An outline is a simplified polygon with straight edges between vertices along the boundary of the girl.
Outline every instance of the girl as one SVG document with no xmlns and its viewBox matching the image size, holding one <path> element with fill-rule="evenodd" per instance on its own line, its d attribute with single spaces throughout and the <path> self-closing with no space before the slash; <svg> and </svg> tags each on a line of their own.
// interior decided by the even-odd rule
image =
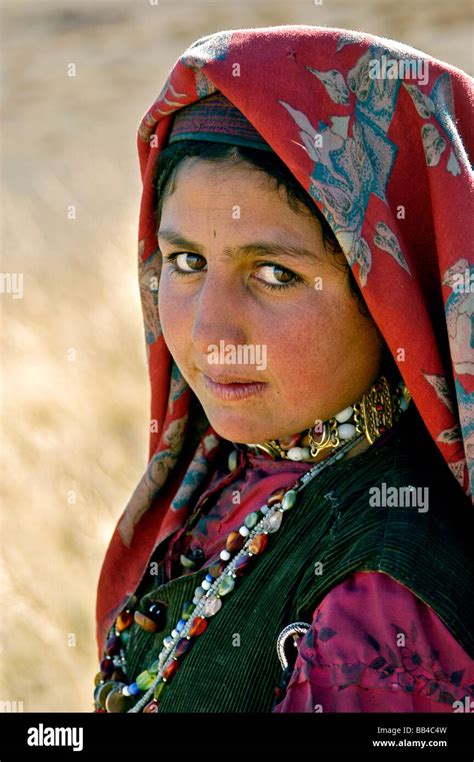
<svg viewBox="0 0 474 762">
<path fill-rule="evenodd" d="M 349 30 L 293 25 L 219 32 L 197 41 L 177 60 L 158 98 L 140 122 L 138 145 L 143 184 L 139 233 L 139 274 L 151 388 L 150 462 L 115 529 L 100 575 L 97 605 L 97 637 L 101 663 L 94 694 L 97 712 L 453 712 L 472 696 L 474 641 L 471 490 L 474 417 L 472 406 L 473 366 L 469 191 L 472 182 L 468 138 L 472 82 L 464 72 L 396 42 Z"/>
</svg>

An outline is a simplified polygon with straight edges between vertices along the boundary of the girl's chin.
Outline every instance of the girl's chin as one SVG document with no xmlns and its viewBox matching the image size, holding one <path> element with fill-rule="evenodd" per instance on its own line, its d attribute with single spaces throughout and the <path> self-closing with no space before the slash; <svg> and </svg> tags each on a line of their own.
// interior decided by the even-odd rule
<svg viewBox="0 0 474 762">
<path fill-rule="evenodd" d="M 242 421 L 235 425 L 223 422 L 217 418 L 212 416 L 207 416 L 210 423 L 215 432 L 222 438 L 237 444 L 241 444 L 261 442 L 270 437 L 263 436 L 260 432 L 251 427 L 242 427 Z"/>
<path fill-rule="evenodd" d="M 216 433 L 222 438 L 237 444 L 247 444 L 261 442 L 272 439 L 277 439 L 295 431 L 303 431 L 304 425 L 301 429 L 293 428 L 291 421 L 282 432 L 281 410 L 276 413 L 273 427 L 269 426 L 273 417 L 268 414 L 268 407 L 260 406 L 257 410 L 247 411 L 241 406 L 237 409 L 232 410 L 228 407 L 225 411 L 219 406 L 206 404 L 209 400 L 201 400 L 202 407 L 209 422 Z M 266 424 L 265 428 L 262 427 L 262 422 Z M 293 422 L 293 426 L 298 425 Z M 277 434 L 278 430 L 282 433 Z"/>
<path fill-rule="evenodd" d="M 257 443 L 272 439 L 277 438 L 274 434 L 257 429 L 253 426 L 243 426 L 241 417 L 233 426 L 228 420 L 224 422 L 219 416 L 210 416 L 206 413 L 209 422 L 216 433 L 222 438 L 237 444 L 246 444 Z"/>
<path fill-rule="evenodd" d="M 267 437 L 262 437 L 248 432 L 239 430 L 218 428 L 214 425 L 213 428 L 220 437 L 237 444 L 250 444 L 264 441 Z"/>
</svg>

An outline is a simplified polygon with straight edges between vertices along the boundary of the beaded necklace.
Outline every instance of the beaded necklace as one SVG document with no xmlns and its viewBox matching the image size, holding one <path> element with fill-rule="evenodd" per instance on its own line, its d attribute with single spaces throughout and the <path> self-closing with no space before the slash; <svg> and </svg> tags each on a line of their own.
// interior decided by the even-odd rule
<svg viewBox="0 0 474 762">
<path fill-rule="evenodd" d="M 238 531 L 231 531 L 227 538 L 225 548 L 220 554 L 220 562 L 209 567 L 204 578 L 195 590 L 193 601 L 184 603 L 181 616 L 169 635 L 163 639 L 162 649 L 157 659 L 130 684 L 126 684 L 126 669 L 125 644 L 128 630 L 134 620 L 144 628 L 152 632 L 163 628 L 159 623 L 163 618 L 163 611 L 158 607 L 153 610 L 151 606 L 146 615 L 138 611 L 132 614 L 132 610 L 137 601 L 136 597 L 119 615 L 109 634 L 100 671 L 96 678 L 96 688 L 94 694 L 97 712 L 153 713 L 159 711 L 160 700 L 167 689 L 187 653 L 199 636 L 203 634 L 208 625 L 208 619 L 216 614 L 222 608 L 222 598 L 233 590 L 239 577 L 243 575 L 252 557 L 260 555 L 266 548 L 269 535 L 278 531 L 282 522 L 283 514 L 293 508 L 297 501 L 298 494 L 322 471 L 343 457 L 365 437 L 361 434 L 356 434 L 299 477 L 291 487 L 277 489 L 258 510 L 249 512 Z M 401 412 L 406 409 L 407 391 L 403 384 L 398 384 L 398 408 L 391 424 L 397 421 Z"/>
</svg>

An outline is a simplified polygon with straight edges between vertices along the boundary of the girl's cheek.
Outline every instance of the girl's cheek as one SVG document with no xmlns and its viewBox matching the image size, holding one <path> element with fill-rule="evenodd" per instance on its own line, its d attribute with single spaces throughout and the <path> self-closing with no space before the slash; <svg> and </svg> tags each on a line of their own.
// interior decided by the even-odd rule
<svg viewBox="0 0 474 762">
<path fill-rule="evenodd" d="M 163 278 L 160 282 L 158 297 L 158 305 L 160 320 L 165 336 L 172 334 L 172 326 L 176 324 L 177 317 L 179 310 L 177 300 L 173 298 L 172 290 Z"/>
<path fill-rule="evenodd" d="M 165 279 L 160 282 L 158 297 L 158 305 L 160 320 L 165 340 L 169 347 L 173 346 L 177 348 L 186 334 L 191 335 L 192 321 L 191 306 L 188 298 L 179 293 L 179 289 L 174 289 L 172 283 L 167 283 Z"/>
<path fill-rule="evenodd" d="M 175 288 L 172 280 L 164 274 L 162 274 L 159 284 L 158 297 L 158 307 L 161 319 L 167 319 L 168 314 L 172 316 L 178 312 L 180 303 L 179 290 Z"/>
</svg>

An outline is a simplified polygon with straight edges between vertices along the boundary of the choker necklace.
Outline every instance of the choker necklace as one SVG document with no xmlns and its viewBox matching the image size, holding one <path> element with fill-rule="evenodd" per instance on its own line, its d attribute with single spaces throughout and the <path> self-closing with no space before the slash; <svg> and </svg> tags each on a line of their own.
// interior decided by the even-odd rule
<svg viewBox="0 0 474 762">
<path fill-rule="evenodd" d="M 314 432 L 319 438 L 313 436 L 314 426 L 310 431 L 310 450 L 320 451 L 330 447 L 327 457 L 312 466 L 289 487 L 274 490 L 263 505 L 250 511 L 239 528 L 230 532 L 217 561 L 210 565 L 204 565 L 202 579 L 195 589 L 193 598 L 183 603 L 181 615 L 162 642 L 161 652 L 132 682 L 127 674 L 126 647 L 131 635 L 130 628 L 134 622 L 147 632 L 156 633 L 165 629 L 167 604 L 157 598 L 157 591 L 152 591 L 140 601 L 134 594 L 109 629 L 99 673 L 95 676 L 95 712 L 155 713 L 160 711 L 161 701 L 177 670 L 181 669 L 187 653 L 206 630 L 209 620 L 219 612 L 224 598 L 237 588 L 240 577 L 251 569 L 253 557 L 262 555 L 271 544 L 270 536 L 278 531 L 287 512 L 292 512 L 306 486 L 323 471 L 344 457 L 354 445 L 364 440 L 363 433 L 371 443 L 389 429 L 407 407 L 411 397 L 403 382 L 398 384 L 396 392 L 391 396 L 386 379 L 382 376 L 362 398 L 360 402 L 342 411 L 323 425 L 323 432 Z M 271 444 L 279 455 L 280 445 L 272 439 Z M 285 450 L 281 447 L 287 458 L 291 449 Z M 348 423 L 354 417 L 354 424 Z"/>
<path fill-rule="evenodd" d="M 325 422 L 318 420 L 307 431 L 283 437 L 278 440 L 273 439 L 258 443 L 250 443 L 245 446 L 256 452 L 262 451 L 274 459 L 286 459 L 294 461 L 315 460 L 325 450 L 333 450 L 363 434 L 371 445 L 395 424 L 403 411 L 407 409 L 411 396 L 403 381 L 399 381 L 395 388 L 391 388 L 386 376 L 381 375 L 356 403 L 345 408 Z M 306 439 L 308 444 L 304 445 Z"/>
</svg>

